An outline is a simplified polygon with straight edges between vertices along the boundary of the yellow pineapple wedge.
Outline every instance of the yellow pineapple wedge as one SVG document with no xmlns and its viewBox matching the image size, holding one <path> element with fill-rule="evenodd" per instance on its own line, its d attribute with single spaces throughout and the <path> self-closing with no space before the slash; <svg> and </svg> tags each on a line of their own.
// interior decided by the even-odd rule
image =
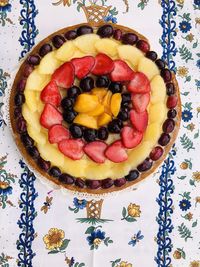
<svg viewBox="0 0 200 267">
<path fill-rule="evenodd" d="M 160 73 L 158 68 L 155 63 L 151 60 L 145 57 L 144 57 L 140 59 L 138 65 L 138 71 L 143 72 L 148 78 L 150 80 L 154 78 L 154 76 L 158 75 Z"/>
<path fill-rule="evenodd" d="M 95 43 L 95 47 L 98 52 L 101 53 L 107 54 L 109 56 L 114 57 L 116 56 L 118 52 L 117 47 L 119 46 L 119 42 L 108 38 L 104 38 L 99 40 Z"/>
<path fill-rule="evenodd" d="M 51 75 L 43 74 L 42 74 L 37 70 L 39 69 L 35 69 L 30 75 L 27 80 L 27 81 L 26 85 L 25 90 L 42 91 L 45 86 L 49 83 L 51 79 Z"/>
<path fill-rule="evenodd" d="M 47 134 L 44 134 L 44 133 L 40 131 L 41 132 L 36 131 L 34 127 L 29 124 L 27 127 L 27 129 L 28 133 L 33 140 L 38 144 L 43 145 L 45 145 L 47 140 L 48 140 L 48 138 Z"/>
<path fill-rule="evenodd" d="M 135 70 L 136 69 L 140 59 L 145 56 L 143 54 L 138 48 L 137 48 L 133 46 L 129 45 L 121 45 L 117 47 L 119 56 L 122 60 L 126 60 L 133 66 Z"/>
<path fill-rule="evenodd" d="M 53 164 L 51 165 L 59 166 L 59 167 L 64 165 L 64 155 L 59 151 L 57 147 L 48 143 L 44 145 L 38 144 L 38 149 L 42 158 L 51 162 Z"/>
<path fill-rule="evenodd" d="M 96 34 L 88 34 L 80 36 L 74 40 L 74 43 L 78 49 L 85 53 L 90 53 L 91 55 L 95 55 L 97 52 L 95 45 L 95 43 L 101 38 Z"/>
<path fill-rule="evenodd" d="M 85 159 L 77 160 L 75 161 L 67 157 L 64 157 L 64 163 L 61 168 L 62 172 L 67 173 L 73 176 L 78 177 L 84 177 L 85 175 L 85 169 L 88 163 L 89 162 Z"/>
<path fill-rule="evenodd" d="M 76 46 L 75 46 L 73 41 L 68 41 L 64 43 L 55 53 L 55 57 L 59 60 L 63 62 L 69 61 L 73 56 L 74 58 L 74 53 L 76 50 Z"/>
<path fill-rule="evenodd" d="M 155 122 L 156 123 L 149 124 L 145 133 L 144 138 L 145 141 L 149 141 L 150 142 L 152 147 L 156 144 L 160 136 L 161 130 L 161 126 L 160 124 Z"/>
<path fill-rule="evenodd" d="M 38 71 L 42 74 L 50 74 L 54 73 L 54 71 L 63 63 L 55 57 L 56 53 L 57 52 L 53 51 L 49 53 L 42 58 L 40 64 L 38 68 Z"/>
<path fill-rule="evenodd" d="M 112 162 L 108 160 L 106 160 L 104 164 L 98 164 L 94 162 L 90 161 L 87 165 L 85 169 L 85 176 L 89 178 L 90 179 L 104 179 L 108 177 L 111 177 L 112 172 L 111 168 L 112 164 Z"/>
<path fill-rule="evenodd" d="M 38 104 L 37 95 L 36 96 L 37 92 L 35 91 L 27 90 L 26 89 L 24 93 L 25 97 L 26 103 L 31 112 L 33 112 L 37 111 Z"/>
<path fill-rule="evenodd" d="M 151 100 L 150 100 L 152 104 L 154 104 L 160 102 L 164 102 L 166 95 L 166 87 L 163 79 L 160 75 L 156 75 L 151 81 L 150 86 L 151 84 Z"/>
<path fill-rule="evenodd" d="M 39 123 L 40 119 L 40 116 L 38 112 L 31 112 L 31 111 L 27 105 L 28 104 L 23 104 L 22 110 L 22 114 L 25 119 L 28 123 L 28 124 L 32 125 L 32 126 L 35 130 L 39 132 L 41 128 L 40 121 Z"/>
<path fill-rule="evenodd" d="M 153 105 L 150 105 L 149 110 L 149 122 L 151 123 L 156 122 L 161 124 L 163 122 L 166 115 L 167 109 L 166 111 L 166 106 L 164 102 L 160 102 Z"/>
</svg>

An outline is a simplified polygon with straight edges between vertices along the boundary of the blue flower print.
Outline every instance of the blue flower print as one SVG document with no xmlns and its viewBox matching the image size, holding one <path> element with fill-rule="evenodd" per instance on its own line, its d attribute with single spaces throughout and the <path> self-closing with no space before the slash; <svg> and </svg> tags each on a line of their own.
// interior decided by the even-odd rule
<svg viewBox="0 0 200 267">
<path fill-rule="evenodd" d="M 11 4 L 8 3 L 8 0 L 0 0 L 0 12 L 10 12 L 11 10 Z"/>
<path fill-rule="evenodd" d="M 200 59 L 198 59 L 196 65 L 200 70 Z"/>
<path fill-rule="evenodd" d="M 117 23 L 117 18 L 112 16 L 113 15 L 109 15 L 109 16 L 104 17 L 104 21 L 107 22 Z"/>
<path fill-rule="evenodd" d="M 91 234 L 91 235 L 87 237 L 87 240 L 90 246 L 95 245 L 99 246 L 97 245 L 99 245 L 101 241 L 105 239 L 105 232 L 102 232 L 102 231 L 98 229 L 99 230 L 94 230 Z"/>
<path fill-rule="evenodd" d="M 191 27 L 191 24 L 187 21 L 182 21 L 179 25 L 179 29 L 180 29 L 182 33 L 188 33 L 186 32 L 190 31 Z"/>
<path fill-rule="evenodd" d="M 182 113 L 182 120 L 185 122 L 189 122 L 193 117 L 192 112 L 189 110 L 184 110 Z"/>
<path fill-rule="evenodd" d="M 6 182 L 0 182 L 0 195 L 11 195 L 12 193 L 13 188 Z"/>
<path fill-rule="evenodd" d="M 200 0 L 194 0 L 194 5 L 200 6 Z"/>
<path fill-rule="evenodd" d="M 78 209 L 84 209 L 86 207 L 87 201 L 85 199 L 81 200 L 79 200 L 79 199 L 75 197 L 73 201 L 74 206 Z"/>
<path fill-rule="evenodd" d="M 185 199 L 184 199 L 179 202 L 179 206 L 182 211 L 188 211 L 186 210 L 190 209 L 191 205 L 191 202 L 189 200 Z"/>
<path fill-rule="evenodd" d="M 138 242 L 144 238 L 144 237 L 145 236 L 141 235 L 141 231 L 137 231 L 139 232 L 131 238 L 131 242 L 130 240 L 128 244 L 133 246 L 134 247 L 137 243 Z"/>
</svg>

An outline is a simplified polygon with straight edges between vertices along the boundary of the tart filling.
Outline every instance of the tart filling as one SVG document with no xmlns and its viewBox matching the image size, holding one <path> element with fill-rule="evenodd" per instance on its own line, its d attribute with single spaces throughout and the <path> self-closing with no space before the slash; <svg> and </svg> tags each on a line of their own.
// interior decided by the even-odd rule
<svg viewBox="0 0 200 267">
<path fill-rule="evenodd" d="M 65 38 L 61 35 L 55 35 L 50 43 L 42 45 L 38 53 L 29 57 L 24 65 L 24 75 L 18 83 L 15 98 L 15 106 L 14 115 L 16 119 L 16 129 L 21 135 L 21 140 L 27 148 L 27 152 L 37 161 L 40 167 L 54 177 L 67 184 L 75 183 L 78 187 L 84 187 L 85 183 L 91 188 L 96 187 L 109 188 L 114 182 L 116 186 L 122 186 L 128 181 L 132 181 L 138 178 L 140 173 L 147 171 L 152 167 L 154 161 L 159 160 L 163 154 L 164 148 L 170 141 L 170 135 L 175 127 L 176 108 L 178 101 L 176 89 L 172 81 L 172 74 L 166 67 L 164 62 L 157 58 L 157 54 L 150 50 L 147 40 L 139 40 L 136 34 L 122 31 L 118 29 L 114 31 L 112 25 L 104 25 L 96 30 L 88 26 L 82 26 L 76 31 L 69 31 L 65 34 Z M 76 36 L 77 32 L 83 32 L 81 36 Z M 84 27 L 88 28 L 84 34 Z"/>
</svg>

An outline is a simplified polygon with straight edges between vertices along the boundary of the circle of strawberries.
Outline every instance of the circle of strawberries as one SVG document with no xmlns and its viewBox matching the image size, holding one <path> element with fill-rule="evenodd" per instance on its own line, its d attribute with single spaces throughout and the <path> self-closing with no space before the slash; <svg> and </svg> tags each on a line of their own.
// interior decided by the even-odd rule
<svg viewBox="0 0 200 267">
<path fill-rule="evenodd" d="M 74 160 L 78 160 L 82 158 L 84 153 L 97 163 L 104 163 L 106 158 L 116 163 L 126 161 L 128 157 L 127 150 L 136 147 L 142 141 L 144 133 L 148 124 L 148 114 L 146 110 L 150 100 L 150 82 L 146 75 L 140 72 L 135 72 L 129 67 L 127 63 L 119 59 L 117 60 L 113 60 L 108 56 L 100 52 L 96 57 L 88 56 L 73 59 L 69 62 L 67 62 L 62 65 L 53 73 L 51 81 L 47 85 L 42 91 L 40 97 L 45 105 L 40 118 L 40 124 L 48 130 L 48 139 L 51 144 L 57 144 L 60 151 L 66 156 Z M 82 79 L 90 73 L 94 75 L 109 75 L 111 81 L 116 82 L 122 82 L 126 85 L 127 89 L 131 94 L 132 104 L 133 108 L 130 112 L 130 123 L 123 127 L 121 131 L 121 138 L 109 145 L 102 141 L 94 141 L 86 144 L 82 139 L 72 139 L 69 130 L 62 125 L 63 117 L 59 109 L 62 99 L 59 88 L 66 90 L 73 85 L 75 78 Z"/>
</svg>

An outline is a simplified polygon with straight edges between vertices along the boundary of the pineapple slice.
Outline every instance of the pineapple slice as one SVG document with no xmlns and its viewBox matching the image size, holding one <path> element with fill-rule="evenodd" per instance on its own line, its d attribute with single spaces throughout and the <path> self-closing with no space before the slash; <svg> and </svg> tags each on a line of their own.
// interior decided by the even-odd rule
<svg viewBox="0 0 200 267">
<path fill-rule="evenodd" d="M 97 180 L 105 179 L 107 177 L 111 177 L 112 173 L 112 168 L 111 170 L 112 162 L 108 160 L 106 160 L 104 164 L 98 164 L 94 162 L 90 161 L 87 165 L 85 169 L 85 176 L 89 179 L 99 179 Z"/>
<path fill-rule="evenodd" d="M 145 141 L 149 141 L 150 142 L 152 147 L 156 144 L 160 136 L 161 132 L 161 126 L 160 124 L 155 122 L 156 123 L 153 123 L 149 124 L 145 133 L 144 138 Z"/>
<path fill-rule="evenodd" d="M 145 57 L 144 57 L 140 59 L 138 65 L 138 71 L 143 72 L 148 78 L 150 80 L 155 76 L 159 74 L 160 73 L 158 68 L 155 63 L 151 60 Z"/>
<path fill-rule="evenodd" d="M 43 145 L 45 145 L 48 137 L 46 133 L 46 135 L 42 132 L 40 132 L 36 131 L 34 127 L 29 124 L 27 127 L 27 129 L 28 133 L 33 140 L 38 144 Z"/>
<path fill-rule="evenodd" d="M 27 80 L 26 86 L 25 90 L 42 91 L 45 86 L 49 83 L 51 79 L 51 75 L 42 74 L 37 70 L 39 69 L 35 69 L 30 75 Z"/>
<path fill-rule="evenodd" d="M 37 111 L 38 102 L 37 97 L 37 92 L 35 91 L 31 91 L 25 90 L 24 94 L 25 96 L 26 103 L 31 112 L 33 112 Z"/>
<path fill-rule="evenodd" d="M 24 104 L 22 108 L 22 112 L 23 116 L 27 122 L 28 124 L 32 125 L 32 126 L 35 130 L 39 132 L 41 128 L 40 121 L 39 123 L 40 119 L 40 116 L 38 112 L 34 112 L 34 113 L 28 108 L 27 104 Z"/>
<path fill-rule="evenodd" d="M 98 129 L 97 124 L 97 119 L 94 117 L 90 116 L 86 114 L 80 114 L 82 113 L 78 114 L 74 120 L 74 123 L 76 123 L 86 127 L 94 129 Z"/>
<path fill-rule="evenodd" d="M 166 88 L 163 78 L 159 75 L 157 75 L 152 79 L 151 84 L 151 103 L 154 104 L 158 102 L 164 102 L 166 95 Z"/>
<path fill-rule="evenodd" d="M 54 73 L 54 72 L 62 63 L 61 61 L 56 58 L 56 53 L 57 52 L 53 51 L 49 53 L 43 57 L 38 68 L 38 71 L 42 74 L 50 74 Z"/>
<path fill-rule="evenodd" d="M 108 56 L 115 57 L 117 54 L 118 53 L 117 48 L 119 46 L 119 42 L 116 41 L 108 38 L 104 38 L 99 40 L 95 43 L 95 46 L 96 50 L 100 53 L 104 53 L 108 55 Z"/>
<path fill-rule="evenodd" d="M 80 94 L 77 99 L 74 107 L 75 111 L 83 113 L 89 112 L 95 109 L 99 103 L 98 98 L 96 95 L 84 94 Z"/>
<path fill-rule="evenodd" d="M 67 59 L 70 60 L 74 58 L 81 58 L 87 55 L 75 47 L 75 51 L 72 56 Z"/>
<path fill-rule="evenodd" d="M 159 103 L 152 105 L 150 105 L 149 112 L 149 119 L 150 123 L 152 123 L 156 122 L 160 124 L 163 122 L 166 115 L 166 107 L 164 103 L 165 102 L 159 102 Z"/>
<path fill-rule="evenodd" d="M 85 159 L 77 160 L 75 161 L 69 158 L 64 156 L 64 163 L 61 168 L 62 172 L 67 173 L 73 176 L 78 177 L 84 177 L 85 175 L 85 169 L 88 164 L 88 161 Z"/>
<path fill-rule="evenodd" d="M 73 41 L 68 41 L 64 43 L 55 53 L 55 57 L 59 60 L 63 62 L 69 61 L 73 56 L 76 49 L 76 48 Z"/>
<path fill-rule="evenodd" d="M 137 66 L 141 58 L 144 57 L 143 53 L 137 48 L 133 46 L 129 45 L 121 45 L 117 47 L 119 56 L 122 60 L 127 60 L 134 68 L 134 70 Z"/>
<path fill-rule="evenodd" d="M 80 49 L 82 52 L 92 54 L 90 55 L 95 55 L 97 52 L 95 45 L 95 43 L 101 38 L 96 34 L 88 34 L 80 36 L 74 40 L 74 43 L 78 49 Z"/>
<path fill-rule="evenodd" d="M 59 167 L 64 165 L 64 155 L 59 151 L 57 147 L 48 143 L 44 145 L 38 144 L 38 149 L 42 158 L 51 162 L 53 164 L 51 165 L 59 166 Z"/>
</svg>

